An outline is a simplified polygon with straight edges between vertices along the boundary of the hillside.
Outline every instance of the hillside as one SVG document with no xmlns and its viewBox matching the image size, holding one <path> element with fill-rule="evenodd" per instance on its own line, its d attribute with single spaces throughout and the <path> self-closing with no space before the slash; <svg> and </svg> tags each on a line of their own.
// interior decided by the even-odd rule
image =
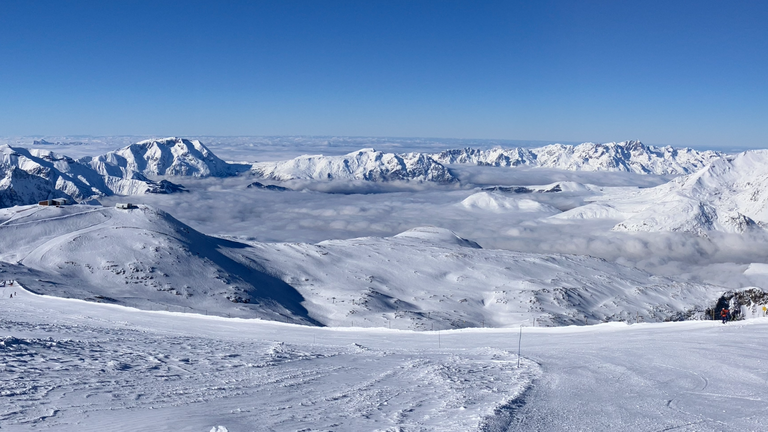
<svg viewBox="0 0 768 432">
<path fill-rule="evenodd" d="M 614 231 L 679 231 L 705 235 L 710 231 L 741 233 L 768 226 L 768 150 L 745 151 L 733 157 L 717 159 L 696 173 L 678 178 L 668 183 L 650 189 L 638 191 L 634 196 L 610 201 L 612 205 L 631 216 L 615 226 Z"/>
<path fill-rule="evenodd" d="M 31 206 L 0 210 L 0 260 L 43 275 L 19 274 L 18 279 L 35 292 L 156 309 L 168 307 L 181 311 L 282 320 L 338 326 L 389 326 L 412 329 L 449 328 L 473 326 L 505 326 L 527 322 L 545 326 L 604 321 L 625 321 L 638 317 L 652 321 L 683 318 L 712 305 L 724 290 L 714 286 L 679 283 L 596 258 L 567 255 L 545 255 L 486 249 L 441 228 L 416 228 L 393 237 L 327 241 L 315 245 L 296 243 L 240 243 L 204 236 L 165 213 L 145 206 L 131 210 L 78 205 L 58 208 Z M 15 272 L 10 267 L 8 280 Z"/>
<path fill-rule="evenodd" d="M 393 328 L 426 330 L 430 329 L 485 326 L 501 327 L 524 323 L 546 326 L 632 320 L 659 321 L 688 317 L 691 310 L 701 310 L 712 305 L 725 289 L 713 286 L 681 283 L 592 257 L 568 255 L 546 255 L 482 249 L 475 243 L 458 237 L 450 231 L 432 227 L 412 229 L 393 237 L 326 241 L 316 244 L 272 244 L 252 243 L 256 260 L 298 290 L 307 300 L 306 306 L 312 316 L 331 326 L 389 326 Z"/>
<path fill-rule="evenodd" d="M 143 206 L 128 211 L 96 206 L 73 205 L 59 208 L 31 206 L 0 210 L 0 260 L 38 273 L 38 277 L 21 274 L 17 278 L 31 290 L 38 293 L 100 301 L 151 309 L 173 307 L 178 310 L 227 316 L 258 317 L 273 320 L 315 324 L 301 304 L 303 298 L 289 285 L 264 273 L 251 259 L 239 253 L 244 245 L 206 236 L 181 223 L 166 213 Z M 10 266 L 4 279 L 11 279 L 15 268 Z"/>
</svg>

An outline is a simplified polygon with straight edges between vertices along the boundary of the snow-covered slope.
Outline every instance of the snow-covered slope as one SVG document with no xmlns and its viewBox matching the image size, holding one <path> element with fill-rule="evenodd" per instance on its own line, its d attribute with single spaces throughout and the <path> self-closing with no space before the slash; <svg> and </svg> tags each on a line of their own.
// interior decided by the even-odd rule
<svg viewBox="0 0 768 432">
<path fill-rule="evenodd" d="M 616 200 L 612 204 L 626 212 L 631 212 L 632 216 L 616 225 L 614 231 L 679 231 L 705 234 L 709 231 L 717 231 L 742 233 L 751 229 L 768 226 L 768 150 L 757 150 L 742 153 L 732 157 L 715 160 L 703 169 L 693 174 L 679 178 L 654 188 L 638 191 L 635 196 Z"/>
<path fill-rule="evenodd" d="M 476 326 L 507 326 L 520 323 L 543 325 L 579 324 L 634 319 L 638 315 L 647 322 L 686 317 L 691 310 L 701 310 L 714 304 L 725 289 L 714 286 L 680 283 L 592 257 L 567 255 L 545 255 L 481 249 L 444 229 L 429 227 L 415 229 L 390 238 L 365 238 L 322 242 L 318 244 L 253 244 L 255 259 L 302 293 L 311 316 L 329 325 L 340 326 L 388 326 L 401 329 L 431 329 Z"/>
<path fill-rule="evenodd" d="M 117 177 L 129 178 L 135 173 L 147 175 L 156 175 L 206 177 L 210 176 L 223 177 L 237 174 L 240 165 L 229 164 L 215 156 L 210 150 L 197 140 L 190 140 L 173 137 L 162 139 L 146 140 L 94 158 L 87 157 L 80 160 L 86 163 L 101 174 Z"/>
<path fill-rule="evenodd" d="M 703 167 L 708 163 L 724 155 L 713 151 L 697 151 L 689 148 L 677 149 L 668 146 L 664 147 L 647 146 L 638 141 L 617 142 L 603 144 L 585 143 L 576 146 L 557 144 L 536 148 L 520 148 L 480 150 L 470 148 L 451 150 L 432 155 L 433 159 L 443 164 L 474 164 L 506 167 L 525 166 L 544 167 L 568 170 L 599 171 L 620 171 L 644 174 L 671 175 L 679 175 L 691 173 Z"/>
<path fill-rule="evenodd" d="M 286 161 L 257 163 L 253 165 L 252 172 L 267 179 L 284 181 L 289 180 L 354 180 L 377 181 L 406 181 L 451 183 L 457 180 L 442 164 L 438 163 L 426 154 L 416 153 L 401 154 L 385 153 L 371 149 L 364 149 L 342 156 L 303 156 Z"/>
<path fill-rule="evenodd" d="M 74 205 L 59 208 L 30 206 L 0 210 L 0 260 L 40 272 L 46 276 L 42 278 L 19 277 L 29 288 L 39 293 L 132 305 L 153 309 L 172 306 L 190 312 L 262 318 L 303 323 L 314 323 L 301 304 L 303 298 L 289 285 L 264 273 L 251 259 L 239 253 L 244 245 L 206 236 L 181 223 L 166 213 L 143 206 L 128 211 L 97 206 Z"/>
<path fill-rule="evenodd" d="M 622 320 L 638 315 L 652 321 L 688 316 L 689 312 L 711 306 L 724 290 L 715 286 L 679 283 L 596 258 L 565 255 L 545 255 L 481 249 L 476 243 L 437 227 L 418 228 L 392 237 L 328 241 L 317 244 L 239 243 L 208 237 L 191 229 L 165 213 L 144 206 L 131 210 L 78 205 L 59 208 L 31 206 L 0 210 L 0 260 L 36 271 L 45 276 L 18 275 L 35 292 L 155 308 L 172 307 L 187 311 L 337 325 L 384 326 L 419 329 L 477 326 L 504 326 L 536 320 L 539 326 Z"/>
</svg>

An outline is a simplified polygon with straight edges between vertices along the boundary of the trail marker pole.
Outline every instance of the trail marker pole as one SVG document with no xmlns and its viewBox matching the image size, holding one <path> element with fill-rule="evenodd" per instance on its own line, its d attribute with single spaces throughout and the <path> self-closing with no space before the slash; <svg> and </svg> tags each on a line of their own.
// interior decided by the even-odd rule
<svg viewBox="0 0 768 432">
<path fill-rule="evenodd" d="M 520 366 L 521 346 L 522 330 L 522 324 L 520 325 L 519 338 L 518 349 L 517 368 L 521 367 Z"/>
</svg>

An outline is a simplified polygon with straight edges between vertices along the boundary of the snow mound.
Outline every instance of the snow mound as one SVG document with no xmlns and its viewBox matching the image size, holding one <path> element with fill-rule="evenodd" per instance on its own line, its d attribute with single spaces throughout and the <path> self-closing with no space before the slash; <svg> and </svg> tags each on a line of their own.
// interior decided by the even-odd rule
<svg viewBox="0 0 768 432">
<path fill-rule="evenodd" d="M 460 237 L 450 230 L 436 227 L 417 227 L 394 236 L 394 238 L 401 239 L 414 239 L 442 245 L 456 245 L 464 247 L 477 248 L 481 248 L 476 242 L 469 240 Z"/>
<path fill-rule="evenodd" d="M 563 220 L 590 219 L 622 219 L 626 218 L 626 215 L 607 204 L 591 203 L 586 205 L 575 208 L 550 217 L 550 219 Z"/>
<path fill-rule="evenodd" d="M 582 171 L 619 171 L 643 174 L 672 175 L 688 174 L 702 168 L 712 161 L 722 157 L 722 153 L 710 151 L 698 151 L 686 148 L 676 149 L 668 146 L 664 147 L 647 146 L 638 141 L 627 141 L 602 144 L 584 143 L 577 146 L 556 144 L 535 148 L 518 148 L 481 150 L 469 148 L 444 151 L 431 156 L 437 161 L 444 164 L 470 164 L 504 167 L 530 166 Z"/>
<path fill-rule="evenodd" d="M 762 263 L 751 263 L 748 267 L 744 272 L 745 275 L 753 275 L 768 276 L 768 264 Z"/>
<path fill-rule="evenodd" d="M 451 183 L 458 181 L 445 167 L 427 155 L 418 153 L 399 154 L 385 153 L 371 149 L 363 149 L 343 156 L 324 156 L 320 155 L 312 156 L 307 155 L 286 161 L 257 163 L 253 165 L 252 172 L 266 179 L 283 181 L 290 180 L 317 180 L 321 181 L 338 180 L 360 180 L 376 182 L 399 181 L 405 181 Z"/>
<path fill-rule="evenodd" d="M 555 214 L 561 212 L 554 207 L 529 199 L 524 199 L 507 196 L 499 193 L 482 191 L 471 195 L 462 201 L 461 204 L 465 209 L 498 212 L 539 212 Z"/>
</svg>

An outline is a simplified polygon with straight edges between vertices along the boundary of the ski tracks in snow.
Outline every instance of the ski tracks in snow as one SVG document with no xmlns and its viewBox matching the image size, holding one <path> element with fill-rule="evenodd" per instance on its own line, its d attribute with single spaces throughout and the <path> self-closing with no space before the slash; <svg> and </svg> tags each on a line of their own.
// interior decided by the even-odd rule
<svg viewBox="0 0 768 432">
<path fill-rule="evenodd" d="M 464 350 L 378 349 L 356 344 L 291 344 L 262 339 L 266 334 L 255 334 L 253 339 L 182 335 L 165 328 L 151 332 L 149 324 L 137 328 L 103 317 L 93 319 L 85 316 L 56 321 L 54 309 L 45 310 L 45 320 L 0 318 L 0 341 L 0 376 L 5 384 L 0 394 L 0 422 L 4 430 L 96 430 L 107 425 L 109 430 L 208 430 L 222 427 L 234 430 L 404 430 L 412 431 L 499 430 L 486 427 L 506 418 L 505 408 L 526 389 L 537 372 L 537 365 L 527 362 L 518 369 L 516 355 L 500 349 L 480 348 Z"/>
</svg>

